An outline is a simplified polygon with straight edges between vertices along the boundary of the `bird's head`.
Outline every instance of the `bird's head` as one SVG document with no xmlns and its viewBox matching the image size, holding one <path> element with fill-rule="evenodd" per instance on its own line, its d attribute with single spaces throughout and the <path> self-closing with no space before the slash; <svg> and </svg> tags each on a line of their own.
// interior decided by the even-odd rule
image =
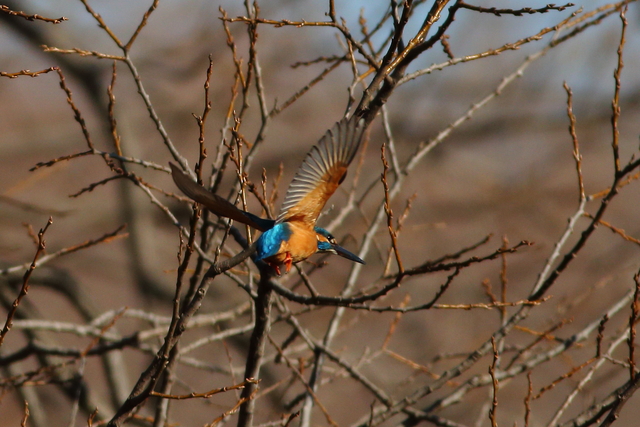
<svg viewBox="0 0 640 427">
<path fill-rule="evenodd" d="M 360 263 L 365 265 L 365 262 L 357 256 L 343 248 L 337 244 L 334 237 L 326 230 L 319 227 L 315 227 L 314 229 L 316 233 L 317 241 L 318 252 L 327 252 L 335 254 L 343 257 L 352 261 Z"/>
</svg>

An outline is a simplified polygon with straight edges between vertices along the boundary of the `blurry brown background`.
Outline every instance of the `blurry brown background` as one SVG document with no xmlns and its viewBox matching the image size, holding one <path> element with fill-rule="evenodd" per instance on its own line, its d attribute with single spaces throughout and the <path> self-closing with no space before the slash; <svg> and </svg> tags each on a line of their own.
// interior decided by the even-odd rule
<svg viewBox="0 0 640 427">
<path fill-rule="evenodd" d="M 513 243 L 525 239 L 536 243 L 508 258 L 508 300 L 525 298 L 579 202 L 563 82 L 572 87 L 587 194 L 604 190 L 612 181 L 612 167 L 610 115 L 621 20 L 614 16 L 535 61 L 520 78 L 420 162 L 392 207 L 399 215 L 408 196 L 417 195 L 399 242 L 405 266 L 412 266 L 475 243 L 490 233 L 495 236 L 483 254 L 500 246 L 503 235 Z M 123 224 L 122 183 L 112 182 L 74 199 L 67 196 L 111 174 L 99 157 L 86 157 L 29 172 L 35 163 L 84 150 L 86 145 L 54 72 L 34 78 L 0 79 L 0 260 L 2 267 L 31 262 L 35 248 L 23 224 L 28 222 L 37 231 L 51 215 L 54 221 L 45 238 L 50 252 L 101 236 Z M 213 56 L 212 109 L 206 134 L 212 159 L 230 97 L 234 70 L 217 9 L 221 5 L 231 17 L 246 14 L 240 1 L 162 0 L 131 52 L 153 104 L 175 144 L 193 165 L 197 155 L 198 129 L 191 113 L 201 114 L 207 57 Z M 120 54 L 77 0 L 50 1 L 5 1 L 12 9 L 70 20 L 57 25 L 0 15 L 0 71 L 37 70 L 60 64 L 97 148 L 112 152 L 106 117 L 106 87 L 110 81 L 111 61 L 41 52 L 40 44 Z M 135 233 L 141 259 L 133 259 L 126 238 L 60 258 L 49 266 L 70 275 L 86 291 L 97 314 L 125 306 L 167 315 L 176 271 L 177 229 L 128 182 L 135 205 L 135 223 L 129 223 L 128 233 Z M 419 78 L 397 89 L 387 105 L 400 162 L 404 164 L 419 142 L 433 137 L 491 91 L 530 54 L 548 44 L 550 36 L 501 55 L 447 68 Z M 640 248 L 602 227 L 551 291 L 553 298 L 524 326 L 543 331 L 562 319 L 574 319 L 559 334 L 566 337 L 595 319 L 633 285 L 633 275 L 640 266 Z M 283 162 L 285 175 L 280 185 L 281 196 L 308 148 L 344 113 L 351 70 L 343 65 L 272 121 L 249 176 L 258 183 L 263 166 L 271 178 Z M 258 47 L 268 107 L 284 101 L 323 69 L 322 65 L 292 68 L 292 63 L 343 53 L 333 31 L 321 28 L 262 27 Z M 393 340 L 393 351 L 425 365 L 438 353 L 472 350 L 486 340 L 499 324 L 497 311 L 430 311 L 405 315 Z M 592 10 L 603 1 L 581 1 L 572 10 L 520 17 L 460 12 L 449 33 L 451 49 L 457 57 L 482 51 L 524 38 L 560 21 L 581 5 Z M 129 155 L 165 165 L 170 159 L 125 67 L 119 66 L 116 87 L 116 116 L 124 150 Z M 634 3 L 629 9 L 621 95 L 620 146 L 622 163 L 637 151 L 640 128 L 640 53 L 639 10 Z M 334 346 L 346 357 L 357 358 L 368 348 L 379 348 L 393 315 L 350 313 L 359 328 L 342 332 Z M 499 260 L 464 271 L 442 302 L 453 303 L 486 302 L 481 281 L 488 278 L 496 289 L 499 282 Z M 118 35 L 127 40 L 151 2 L 109 0 L 90 3 Z M 640 239 L 640 185 L 625 186 L 604 219 Z M 42 319 L 79 322 L 84 320 L 58 292 L 35 284 L 26 298 Z M 355 386 L 343 384 L 351 399 L 345 404 L 344 392 L 320 394 L 339 425 L 348 425 L 365 413 L 372 399 Z M 312 21 L 325 19 L 325 1 L 262 1 L 260 17 Z M 391 360 L 363 369 L 373 380 L 401 393 L 416 386 L 402 381 L 411 371 Z M 526 383 L 521 377 L 501 396 L 499 415 L 503 425 L 521 424 Z M 384 304 L 397 304 L 408 293 L 414 305 L 429 301 L 445 276 L 435 275 L 409 281 Z M 380 175 L 379 147 L 384 139 L 379 119 L 373 123 L 360 181 L 367 184 Z M 226 310 L 246 297 L 230 280 L 218 282 L 202 311 Z M 223 398 L 210 404 L 183 402 L 182 425 L 200 425 L 228 408 Z M 460 405 L 450 407 L 441 414 L 473 426 L 488 395 L 477 389 Z M 353 235 L 344 246 L 355 251 L 380 198 L 363 206 L 364 218 L 354 214 L 335 236 Z M 346 260 L 333 259 L 315 282 L 322 294 L 336 295 L 348 268 Z M 386 2 L 335 2 L 339 13 L 355 30 L 361 7 L 371 21 L 385 9 Z M 69 401 L 52 393 L 45 398 L 50 426 L 68 423 Z M 11 393 L 0 402 L 0 426 L 17 425 L 23 404 Z M 535 377 L 538 389 L 582 361 L 567 357 Z M 387 249 L 370 253 L 361 287 L 379 276 Z M 174 192 L 169 175 L 135 168 L 148 182 Z M 130 385 L 145 365 L 145 356 L 125 352 Z M 256 97 L 242 131 L 250 141 L 260 123 Z M 545 425 L 558 403 L 552 398 L 536 408 L 536 425 Z M 229 25 L 246 63 L 247 38 L 244 24 Z M 420 67 L 447 60 L 439 45 L 417 60 Z M 200 391 L 232 383 L 214 376 L 190 384 Z M 617 426 L 637 426 L 638 409 L 629 404 Z M 227 360 L 222 346 L 199 350 L 198 357 Z M 599 395 L 596 383 L 570 413 L 578 413 Z M 5 353 L 23 344 L 13 330 L 1 351 Z M 606 381 L 624 370 L 612 367 L 599 380 L 608 391 L 614 387 Z M 557 396 L 564 396 L 577 383 L 572 379 L 558 386 Z M 122 334 L 136 330 L 135 321 L 125 320 L 117 326 Z M 242 365 L 242 343 L 232 348 L 233 364 Z M 97 363 L 89 360 L 85 376 L 102 376 Z M 163 197 L 184 222 L 188 210 Z M 388 235 L 382 227 L 378 241 L 380 249 L 388 246 Z M 483 2 L 482 6 L 515 7 L 514 2 Z M 344 204 L 345 194 L 338 192 L 327 206 Z M 317 337 L 331 313 L 318 316 Z M 611 322 L 612 331 L 626 323 L 625 314 Z M 547 3 L 531 1 L 516 6 L 542 7 Z M 61 343 L 81 343 L 73 337 L 61 337 Z M 197 380 L 198 373 L 185 372 L 185 379 Z M 108 400 L 97 387 L 96 401 Z M 586 208 L 594 213 L 597 201 Z"/>
</svg>

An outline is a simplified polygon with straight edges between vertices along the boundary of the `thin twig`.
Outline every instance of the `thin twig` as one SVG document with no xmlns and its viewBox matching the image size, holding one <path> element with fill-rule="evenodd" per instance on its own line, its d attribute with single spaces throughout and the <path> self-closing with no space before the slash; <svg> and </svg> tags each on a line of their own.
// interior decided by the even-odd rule
<svg viewBox="0 0 640 427">
<path fill-rule="evenodd" d="M 38 259 L 45 249 L 46 245 L 44 238 L 46 232 L 53 221 L 51 217 L 50 217 L 45 226 L 38 232 L 38 246 L 32 262 L 23 277 L 22 286 L 18 295 L 10 308 L 3 328 L 0 332 L 0 348 L 2 345 L 5 337 L 11 328 L 13 323 L 13 319 L 18 308 L 23 298 L 28 294 L 29 288 L 29 280 L 33 272 L 37 266 Z"/>
<path fill-rule="evenodd" d="M 569 127 L 569 131 L 572 139 L 573 147 L 573 154 L 576 165 L 576 169 L 578 178 L 579 194 L 579 201 L 585 200 L 585 192 L 581 165 L 582 157 L 580 153 L 578 140 L 576 130 L 576 118 L 573 112 L 573 94 L 570 88 L 565 81 L 562 85 L 567 93 L 567 113 L 570 122 Z"/>
<path fill-rule="evenodd" d="M 492 336 L 491 340 L 493 351 L 493 356 L 492 363 L 489 368 L 489 373 L 492 379 L 492 402 L 491 407 L 489 411 L 489 416 L 491 423 L 492 427 L 498 427 L 496 416 L 496 412 L 498 404 L 498 399 L 497 395 L 499 386 L 499 383 L 496 377 L 496 366 L 498 362 L 499 357 L 497 347 L 497 345 L 495 340 Z"/>
<path fill-rule="evenodd" d="M 57 24 L 69 20 L 65 17 L 55 18 L 48 18 L 37 14 L 29 15 L 24 12 L 20 11 L 15 11 L 11 10 L 8 6 L 4 5 L 0 5 L 0 11 L 7 14 L 11 16 L 16 16 L 21 17 L 29 21 L 33 21 L 38 20 L 50 23 Z"/>
<path fill-rule="evenodd" d="M 615 170 L 616 174 L 620 173 L 620 165 L 618 141 L 619 137 L 618 122 L 620 115 L 620 102 L 619 98 L 620 94 L 621 82 L 620 77 L 623 66 L 623 53 L 625 42 L 625 37 L 627 25 L 627 22 L 625 14 L 627 7 L 625 4 L 625 7 L 620 10 L 620 17 L 622 24 L 620 39 L 617 51 L 617 66 L 614 73 L 615 88 L 612 103 L 612 114 L 611 118 L 612 136 L 612 147 Z"/>
<path fill-rule="evenodd" d="M 181 400 L 185 400 L 197 398 L 201 398 L 206 399 L 214 395 L 222 393 L 229 391 L 234 390 L 244 389 L 249 383 L 257 384 L 259 381 L 252 379 L 247 379 L 241 383 L 231 386 L 224 387 L 215 389 L 202 393 L 197 393 L 193 392 L 185 395 L 175 395 L 167 394 L 151 391 L 150 396 L 159 397 L 164 399 Z"/>
<path fill-rule="evenodd" d="M 108 243 L 120 238 L 127 237 L 128 233 L 121 233 L 126 227 L 126 225 L 122 225 L 112 232 L 104 234 L 104 235 L 96 239 L 92 239 L 76 245 L 61 249 L 61 250 L 42 256 L 37 265 L 43 265 L 56 258 L 94 246 L 101 243 Z M 28 263 L 26 264 L 18 265 L 0 270 L 0 276 L 3 275 L 14 274 L 31 268 Z"/>
<path fill-rule="evenodd" d="M 18 72 L 12 73 L 5 72 L 0 70 L 0 77 L 17 78 L 23 76 L 36 77 L 42 74 L 48 73 L 52 71 L 56 71 L 59 67 L 51 67 L 49 68 L 38 71 L 33 72 L 29 70 L 22 70 Z"/>
<path fill-rule="evenodd" d="M 517 9 L 498 9 L 494 7 L 486 8 L 468 4 L 460 1 L 460 7 L 482 13 L 489 13 L 498 16 L 505 14 L 517 16 L 522 16 L 526 14 L 546 13 L 553 10 L 558 11 L 562 11 L 569 7 L 573 7 L 574 3 L 569 3 L 559 6 L 553 4 L 549 4 L 544 7 L 535 9 L 528 7 Z"/>
</svg>

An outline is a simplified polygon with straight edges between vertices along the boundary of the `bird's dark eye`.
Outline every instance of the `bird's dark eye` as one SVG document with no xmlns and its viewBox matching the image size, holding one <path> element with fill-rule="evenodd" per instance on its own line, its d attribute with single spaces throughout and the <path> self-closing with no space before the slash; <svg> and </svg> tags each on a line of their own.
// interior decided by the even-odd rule
<svg viewBox="0 0 640 427">
<path fill-rule="evenodd" d="M 328 241 L 332 244 L 335 244 L 336 243 L 335 239 L 332 235 L 328 234 L 327 237 Z"/>
</svg>

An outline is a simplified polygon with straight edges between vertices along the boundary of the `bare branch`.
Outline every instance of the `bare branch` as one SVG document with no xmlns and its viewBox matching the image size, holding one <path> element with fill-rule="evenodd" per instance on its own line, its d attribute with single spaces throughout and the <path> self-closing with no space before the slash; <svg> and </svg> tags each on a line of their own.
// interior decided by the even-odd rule
<svg viewBox="0 0 640 427">
<path fill-rule="evenodd" d="M 500 16 L 504 14 L 518 16 L 522 16 L 526 14 L 546 13 L 550 11 L 562 11 L 569 7 L 573 7 L 574 3 L 568 3 L 561 6 L 557 6 L 553 4 L 549 4 L 544 7 L 536 9 L 528 7 L 517 9 L 498 9 L 494 7 L 488 8 L 472 5 L 460 1 L 460 7 L 482 13 L 488 13 L 493 14 L 496 16 Z"/>
<path fill-rule="evenodd" d="M 53 221 L 51 217 L 50 217 L 46 225 L 38 232 L 38 246 L 32 262 L 23 277 L 22 286 L 18 295 L 14 301 L 8 314 L 3 328 L 0 332 L 0 347 L 1 347 L 7 334 L 11 328 L 13 323 L 13 319 L 20 303 L 27 294 L 29 290 L 29 280 L 36 267 L 38 259 L 45 249 L 45 244 L 44 235 Z"/>
<path fill-rule="evenodd" d="M 0 5 L 0 11 L 7 14 L 11 16 L 16 16 L 21 17 L 29 21 L 35 21 L 37 20 L 50 23 L 57 24 L 69 20 L 65 17 L 55 18 L 56 19 L 44 17 L 40 15 L 36 14 L 30 15 L 24 12 L 20 11 L 15 11 L 11 10 L 8 6 L 4 5 Z M 26 412 L 28 413 L 28 409 Z"/>
</svg>

